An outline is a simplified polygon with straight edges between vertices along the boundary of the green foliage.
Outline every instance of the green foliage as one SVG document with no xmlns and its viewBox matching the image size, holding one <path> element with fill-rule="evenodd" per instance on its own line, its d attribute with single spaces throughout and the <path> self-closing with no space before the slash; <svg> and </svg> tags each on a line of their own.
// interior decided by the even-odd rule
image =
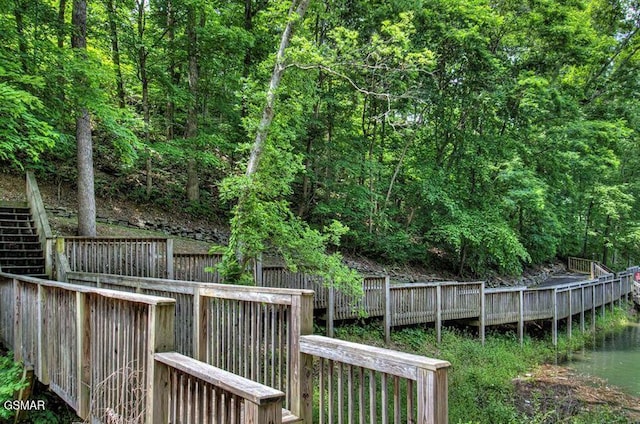
<svg viewBox="0 0 640 424">
<path fill-rule="evenodd" d="M 27 162 L 37 162 L 44 151 L 53 147 L 59 136 L 49 123 L 43 120 L 41 114 L 44 106 L 40 99 L 29 92 L 17 87 L 37 87 L 42 85 L 42 80 L 36 77 L 22 76 L 2 67 L 2 59 L 0 55 L 0 161 L 6 161 L 18 168 L 22 169 Z"/>
<path fill-rule="evenodd" d="M 522 267 L 572 255 L 600 258 L 617 267 L 640 260 L 639 226 L 640 170 L 637 34 L 638 10 L 631 3 L 584 0 L 571 2 L 461 1 L 355 0 L 332 5 L 313 1 L 305 20 L 297 23 L 287 56 L 287 70 L 277 94 L 268 161 L 253 204 L 270 220 L 248 239 L 279 233 L 301 234 L 320 230 L 337 220 L 350 230 L 343 235 L 341 248 L 397 263 L 411 262 L 450 268 L 463 274 L 518 273 Z M 69 47 L 69 9 L 64 23 L 57 20 L 59 3 L 7 0 L 0 19 L 0 162 L 16 168 L 30 167 L 57 181 L 72 179 L 75 174 L 74 112 L 82 105 L 92 111 L 96 168 L 116 179 L 99 181 L 98 192 L 189 210 L 199 217 L 231 218 L 235 197 L 218 202 L 218 193 L 243 184 L 223 180 L 240 174 L 261 114 L 274 55 L 291 6 L 291 0 L 235 2 L 174 1 L 169 9 L 162 1 L 135 5 L 117 1 L 113 11 L 100 1 L 90 7 L 87 55 L 77 56 Z M 185 198 L 186 163 L 196 160 L 203 201 L 189 205 Z M 196 48 L 198 81 L 189 81 L 189 51 Z M 197 112 L 198 136 L 185 138 L 191 111 Z M 195 28 L 187 28 L 187 11 L 196 9 Z M 276 237 L 254 251 L 283 242 Z M 196 41 L 189 40 L 190 29 L 195 29 Z M 242 217 L 235 226 L 252 220 Z"/>
<path fill-rule="evenodd" d="M 0 405 L 4 404 L 4 401 L 13 400 L 15 393 L 26 387 L 27 383 L 22 377 L 22 368 L 20 364 L 13 361 L 13 355 L 10 353 L 5 356 L 0 356 Z M 12 410 L 0 407 L 0 419 L 8 421 L 14 414 Z"/>
</svg>

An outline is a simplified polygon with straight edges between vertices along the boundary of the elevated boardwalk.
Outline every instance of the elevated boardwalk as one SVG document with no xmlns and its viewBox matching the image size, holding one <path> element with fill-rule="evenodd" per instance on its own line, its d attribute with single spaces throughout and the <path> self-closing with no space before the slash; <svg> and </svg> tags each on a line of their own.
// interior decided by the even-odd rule
<svg viewBox="0 0 640 424">
<path fill-rule="evenodd" d="M 413 284 L 393 284 L 388 277 L 365 277 L 362 282 L 363 298 L 355 299 L 342 295 L 315 277 L 257 264 L 255 272 L 257 287 L 218 284 L 218 275 L 201 271 L 220 258 L 206 255 L 174 255 L 170 239 L 140 239 L 52 237 L 34 180 L 27 177 L 29 200 L 45 251 L 46 272 L 59 282 L 0 272 L 0 339 L 37 377 L 66 401 L 86 421 L 105 423 L 281 423 L 411 422 L 421 424 L 447 422 L 447 375 L 449 362 L 312 335 L 314 314 L 325 316 L 331 333 L 333 322 L 366 316 L 383 318 L 387 340 L 395 327 L 433 323 L 439 335 L 444 323 L 454 321 L 479 325 L 482 341 L 486 326 L 516 324 L 522 341 L 526 322 L 544 320 L 552 322 L 553 340 L 556 344 L 559 322 L 565 320 L 569 336 L 576 317 L 584 330 L 587 313 L 592 318 L 630 297 L 638 267 L 615 275 L 597 264 L 575 260 L 575 267 L 586 276 L 579 281 L 534 288 L 486 288 L 483 282 L 448 282 Z"/>
</svg>

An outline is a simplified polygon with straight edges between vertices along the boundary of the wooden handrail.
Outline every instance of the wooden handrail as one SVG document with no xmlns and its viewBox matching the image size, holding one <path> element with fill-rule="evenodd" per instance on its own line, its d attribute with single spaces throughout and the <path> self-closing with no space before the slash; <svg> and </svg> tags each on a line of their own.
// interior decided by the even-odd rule
<svg viewBox="0 0 640 424">
<path fill-rule="evenodd" d="M 163 278 L 173 278 L 173 239 L 149 237 L 135 238 L 107 237 L 63 237 L 57 239 L 58 249 L 65 253 L 71 270 L 79 272 L 88 272 L 125 275 L 142 275 L 146 277 Z"/>
<path fill-rule="evenodd" d="M 173 349 L 173 332 L 175 303 L 173 299 L 86 287 L 8 274 L 0 274 L 0 311 L 11 311 L 0 315 L 2 327 L 9 318 L 13 327 L 12 337 L 9 341 L 3 332 L 3 342 L 13 349 L 16 359 L 33 366 L 35 375 L 71 406 L 82 419 L 107 422 L 105 413 L 123 420 L 155 424 L 152 407 L 154 372 L 154 353 Z M 110 395 L 116 391 L 125 393 L 129 401 L 124 403 Z"/>
<path fill-rule="evenodd" d="M 297 416 L 310 421 L 310 411 L 303 405 L 313 392 L 306 377 L 310 359 L 300 353 L 298 339 L 300 335 L 311 334 L 313 330 L 313 292 L 308 290 L 266 288 L 136 277 L 71 272 L 68 277 L 70 281 L 79 284 L 88 284 L 124 290 L 134 290 L 141 293 L 154 293 L 177 299 L 175 335 L 177 351 L 201 361 L 286 392 L 285 407 Z"/>
<path fill-rule="evenodd" d="M 398 423 L 405 414 L 403 421 L 421 424 L 447 423 L 448 417 L 447 371 L 450 366 L 450 362 L 314 335 L 300 337 L 301 351 L 317 360 L 318 377 L 316 382 L 320 395 L 314 398 L 314 409 L 318 410 L 321 422 L 364 422 L 368 410 L 369 422 L 387 422 L 391 419 Z"/>
<path fill-rule="evenodd" d="M 300 338 L 301 351 L 309 355 L 342 362 L 350 365 L 359 366 L 405 378 L 413 379 L 417 378 L 417 369 L 426 369 L 432 371 L 436 371 L 442 368 L 448 368 L 451 364 L 447 361 L 425 357 L 417 355 L 336 339 L 318 335 L 307 335 Z"/>
<path fill-rule="evenodd" d="M 154 355 L 155 360 L 177 370 L 190 375 L 202 381 L 213 385 L 233 395 L 238 396 L 255 404 L 260 405 L 282 400 L 285 396 L 283 392 L 247 379 L 207 364 L 176 352 L 167 352 L 163 353 L 158 353 Z"/>
</svg>

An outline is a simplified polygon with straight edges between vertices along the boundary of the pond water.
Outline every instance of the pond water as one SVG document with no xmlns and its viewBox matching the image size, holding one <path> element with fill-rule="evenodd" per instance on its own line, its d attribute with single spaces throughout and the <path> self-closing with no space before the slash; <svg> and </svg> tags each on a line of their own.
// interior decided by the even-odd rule
<svg viewBox="0 0 640 424">
<path fill-rule="evenodd" d="M 606 379 L 611 384 L 619 387 L 631 395 L 640 396 L 640 323 L 632 323 L 619 333 L 611 335 L 598 341 L 594 348 L 574 353 L 571 358 L 568 365 L 581 373 Z"/>
</svg>

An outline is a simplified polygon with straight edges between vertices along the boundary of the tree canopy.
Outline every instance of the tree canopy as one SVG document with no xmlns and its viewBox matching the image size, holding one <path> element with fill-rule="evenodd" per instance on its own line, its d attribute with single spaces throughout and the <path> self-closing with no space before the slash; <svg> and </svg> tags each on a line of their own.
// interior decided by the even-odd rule
<svg viewBox="0 0 640 424">
<path fill-rule="evenodd" d="M 188 209 L 194 213 L 232 221 L 233 238 L 249 257 L 269 250 L 279 252 L 294 268 L 340 260 L 338 256 L 315 257 L 313 253 L 325 248 L 356 252 L 391 262 L 411 262 L 446 268 L 469 277 L 493 272 L 518 274 L 524 266 L 574 254 L 621 267 L 640 258 L 639 170 L 640 6 L 636 0 L 511 1 L 461 0 L 313 0 L 295 26 L 281 63 L 282 77 L 273 93 L 268 90 L 281 40 L 299 1 L 285 0 L 88 0 L 86 52 L 74 54 L 72 8 L 65 0 L 0 0 L 0 160 L 6 167 L 36 169 L 45 175 L 77 181 L 75 120 L 80 109 L 90 115 L 97 193 Z M 269 95 L 273 114 L 254 176 L 247 178 L 247 165 Z"/>
</svg>

